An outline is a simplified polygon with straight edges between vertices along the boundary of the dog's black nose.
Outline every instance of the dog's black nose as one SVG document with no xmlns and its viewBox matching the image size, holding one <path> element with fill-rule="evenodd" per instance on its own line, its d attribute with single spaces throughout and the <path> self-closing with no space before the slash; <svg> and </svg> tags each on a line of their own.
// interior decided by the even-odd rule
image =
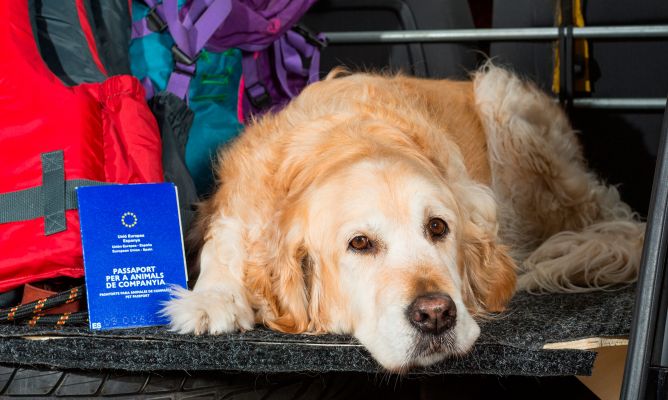
<svg viewBox="0 0 668 400">
<path fill-rule="evenodd" d="M 411 324 L 424 333 L 428 333 L 438 335 L 450 330 L 455 325 L 456 319 L 456 306 L 451 297 L 445 294 L 427 294 L 416 298 L 408 309 L 408 317 Z"/>
</svg>

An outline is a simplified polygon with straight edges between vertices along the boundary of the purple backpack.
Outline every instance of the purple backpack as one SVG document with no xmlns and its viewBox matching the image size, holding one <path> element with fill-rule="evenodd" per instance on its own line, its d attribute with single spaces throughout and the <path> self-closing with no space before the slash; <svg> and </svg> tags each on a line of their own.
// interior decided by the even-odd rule
<svg viewBox="0 0 668 400">
<path fill-rule="evenodd" d="M 327 44 L 324 35 L 314 34 L 302 27 L 294 25 L 316 0 L 189 0 L 179 9 L 179 0 L 143 0 L 151 9 L 149 16 L 133 23 L 133 38 L 142 37 L 150 33 L 167 29 L 176 44 L 172 48 L 174 67 L 166 89 L 186 101 L 190 82 L 195 73 L 197 57 L 202 49 L 218 52 L 231 48 L 237 48 L 243 50 L 243 74 L 239 92 L 244 94 L 238 108 L 239 120 L 244 120 L 251 114 L 256 114 L 282 106 L 295 96 L 308 84 L 319 79 L 319 50 Z M 147 93 L 153 92 L 150 82 L 145 82 Z"/>
</svg>

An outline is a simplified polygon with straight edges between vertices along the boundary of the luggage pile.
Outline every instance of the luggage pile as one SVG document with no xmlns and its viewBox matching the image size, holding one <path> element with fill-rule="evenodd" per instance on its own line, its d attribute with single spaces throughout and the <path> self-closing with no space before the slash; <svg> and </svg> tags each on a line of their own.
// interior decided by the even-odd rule
<svg viewBox="0 0 668 400">
<path fill-rule="evenodd" d="M 0 45 L 5 55 L 0 63 L 0 109 L 4 110 L 0 125 L 0 244 L 0 308 L 38 301 L 63 288 L 65 294 L 82 282 L 83 264 L 75 187 L 119 183 L 174 182 L 178 187 L 184 231 L 191 224 L 197 200 L 211 191 L 214 183 L 211 166 L 217 148 L 238 135 L 246 119 L 282 106 L 309 83 L 318 79 L 320 50 L 325 44 L 324 37 L 295 24 L 315 0 L 288 1 L 222 0 L 115 0 L 104 1 L 66 0 L 58 2 L 20 0 L 0 3 L 0 18 L 13 23 L 0 25 Z M 23 320 L 43 315 L 52 300 L 28 313 L 21 307 Z M 8 321 L 19 315 L 7 308 Z"/>
</svg>

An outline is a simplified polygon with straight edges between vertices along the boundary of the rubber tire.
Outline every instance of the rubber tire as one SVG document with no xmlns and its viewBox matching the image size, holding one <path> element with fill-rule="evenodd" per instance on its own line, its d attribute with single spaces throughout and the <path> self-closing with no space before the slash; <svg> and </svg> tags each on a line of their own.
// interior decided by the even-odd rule
<svg viewBox="0 0 668 400">
<path fill-rule="evenodd" d="M 128 373 L 96 371 L 65 371 L 7 366 L 0 365 L 0 398 L 17 397 L 71 399 L 98 397 L 112 397 L 116 399 L 164 400 L 191 399 L 218 399 L 241 400 L 264 399 L 292 400 L 313 399 L 365 399 L 381 397 L 386 400 L 397 398 L 414 398 L 417 394 L 417 381 L 397 382 L 393 379 L 389 381 L 378 375 L 344 373 L 311 375 L 301 374 L 278 374 L 274 375 L 218 372 L 199 372 L 195 373 L 177 372 Z"/>
</svg>

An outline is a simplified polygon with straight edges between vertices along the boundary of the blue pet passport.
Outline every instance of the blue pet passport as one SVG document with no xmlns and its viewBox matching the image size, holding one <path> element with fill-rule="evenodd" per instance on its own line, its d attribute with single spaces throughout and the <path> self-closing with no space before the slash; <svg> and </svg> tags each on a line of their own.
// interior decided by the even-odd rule
<svg viewBox="0 0 668 400">
<path fill-rule="evenodd" d="M 168 324 L 167 318 L 159 314 L 164 302 L 170 298 L 170 287 L 174 285 L 186 287 L 186 269 L 176 186 L 170 183 L 150 184 L 112 185 L 77 188 L 77 193 L 82 240 L 90 329 L 100 330 Z"/>
</svg>

